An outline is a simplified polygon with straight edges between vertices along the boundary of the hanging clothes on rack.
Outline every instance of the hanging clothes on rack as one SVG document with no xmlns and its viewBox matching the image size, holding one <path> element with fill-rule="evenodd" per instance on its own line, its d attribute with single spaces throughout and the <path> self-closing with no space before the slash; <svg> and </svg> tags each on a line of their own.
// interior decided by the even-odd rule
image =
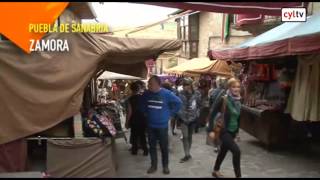
<svg viewBox="0 0 320 180">
<path fill-rule="evenodd" d="M 320 54 L 311 54 L 313 55 L 298 56 L 298 66 L 296 76 L 290 94 L 287 107 L 285 112 L 291 114 L 292 118 L 297 121 L 303 121 L 320 122 Z"/>
</svg>

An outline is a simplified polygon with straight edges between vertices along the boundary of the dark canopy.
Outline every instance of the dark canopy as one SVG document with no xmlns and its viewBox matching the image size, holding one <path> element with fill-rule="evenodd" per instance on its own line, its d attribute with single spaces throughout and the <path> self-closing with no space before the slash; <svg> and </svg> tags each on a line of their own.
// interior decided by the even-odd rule
<svg viewBox="0 0 320 180">
<path fill-rule="evenodd" d="M 264 59 L 280 57 L 286 56 L 297 55 L 309 54 L 320 51 L 320 14 L 319 14 L 308 17 L 307 22 L 289 22 L 285 23 L 262 34 L 239 45 L 231 48 L 214 50 L 209 51 L 209 55 L 210 59 L 230 60 L 237 61 L 247 60 Z"/>
</svg>

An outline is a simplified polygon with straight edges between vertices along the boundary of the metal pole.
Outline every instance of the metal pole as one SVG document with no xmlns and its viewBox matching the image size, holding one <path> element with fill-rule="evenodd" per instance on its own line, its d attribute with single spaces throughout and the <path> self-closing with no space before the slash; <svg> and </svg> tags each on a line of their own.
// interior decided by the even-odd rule
<svg viewBox="0 0 320 180">
<path fill-rule="evenodd" d="M 164 73 L 163 72 L 163 59 L 161 59 L 161 63 L 160 74 Z"/>
</svg>

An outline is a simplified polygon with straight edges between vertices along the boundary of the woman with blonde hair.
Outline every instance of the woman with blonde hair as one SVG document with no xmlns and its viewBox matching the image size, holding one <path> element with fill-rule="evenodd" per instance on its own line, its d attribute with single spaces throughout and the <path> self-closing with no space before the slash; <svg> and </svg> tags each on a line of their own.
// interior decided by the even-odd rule
<svg viewBox="0 0 320 180">
<path fill-rule="evenodd" d="M 241 178 L 240 159 L 240 150 L 238 145 L 236 144 L 235 139 L 239 131 L 240 119 L 241 101 L 240 103 L 241 97 L 240 93 L 241 89 L 241 85 L 239 80 L 234 78 L 229 79 L 227 84 L 228 88 L 226 95 L 220 98 L 213 109 L 214 114 L 220 111 L 222 115 L 223 125 L 220 136 L 219 136 L 221 143 L 221 147 L 217 157 L 212 175 L 215 177 L 223 177 L 219 171 L 222 163 L 226 155 L 229 150 L 233 153 L 233 165 L 235 174 L 237 178 Z"/>
</svg>

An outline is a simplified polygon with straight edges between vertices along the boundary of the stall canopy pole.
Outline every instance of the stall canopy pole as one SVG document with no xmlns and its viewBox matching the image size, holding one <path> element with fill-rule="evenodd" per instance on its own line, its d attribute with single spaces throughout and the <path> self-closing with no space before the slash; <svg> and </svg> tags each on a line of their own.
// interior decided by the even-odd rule
<svg viewBox="0 0 320 180">
<path fill-rule="evenodd" d="M 224 13 L 223 16 L 222 25 L 222 29 L 221 34 L 222 32 L 221 39 L 222 44 L 224 42 L 225 30 L 225 21 L 226 17 Z"/>
</svg>

